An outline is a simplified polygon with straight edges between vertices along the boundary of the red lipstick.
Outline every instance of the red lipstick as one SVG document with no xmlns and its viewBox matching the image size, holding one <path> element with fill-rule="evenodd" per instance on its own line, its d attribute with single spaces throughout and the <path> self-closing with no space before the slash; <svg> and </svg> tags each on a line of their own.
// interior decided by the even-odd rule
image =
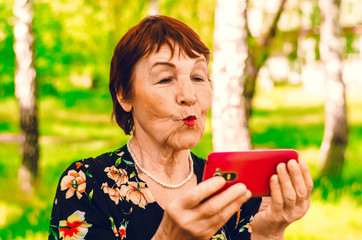
<svg viewBox="0 0 362 240">
<path fill-rule="evenodd" d="M 185 118 L 183 120 L 185 124 L 186 125 L 191 127 L 194 126 L 197 119 L 198 118 L 194 115 L 190 115 Z"/>
</svg>

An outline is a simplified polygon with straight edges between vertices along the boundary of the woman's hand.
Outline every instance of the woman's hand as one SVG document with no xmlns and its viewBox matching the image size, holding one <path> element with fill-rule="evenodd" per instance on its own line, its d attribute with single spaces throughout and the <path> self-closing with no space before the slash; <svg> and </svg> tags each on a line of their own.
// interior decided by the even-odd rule
<svg viewBox="0 0 362 240">
<path fill-rule="evenodd" d="M 305 215 L 310 205 L 310 195 L 313 188 L 313 182 L 307 166 L 304 160 L 299 160 L 299 164 L 296 160 L 291 160 L 287 164 L 282 163 L 277 166 L 277 175 L 273 175 L 270 181 L 271 193 L 271 197 L 264 197 L 258 213 L 254 216 L 252 223 L 252 232 L 251 237 L 253 240 L 258 239 L 283 239 L 285 228 L 291 223 L 299 219 Z"/>
<path fill-rule="evenodd" d="M 212 196 L 212 194 L 218 191 L 225 183 L 224 177 L 214 177 L 201 183 L 196 187 L 179 198 L 174 200 L 166 207 L 162 221 L 156 233 L 153 238 L 154 240 L 169 239 L 209 239 L 229 220 L 231 216 L 239 210 L 242 204 L 248 200 L 251 196 L 251 192 L 247 190 L 244 184 L 235 184 L 219 194 Z"/>
</svg>

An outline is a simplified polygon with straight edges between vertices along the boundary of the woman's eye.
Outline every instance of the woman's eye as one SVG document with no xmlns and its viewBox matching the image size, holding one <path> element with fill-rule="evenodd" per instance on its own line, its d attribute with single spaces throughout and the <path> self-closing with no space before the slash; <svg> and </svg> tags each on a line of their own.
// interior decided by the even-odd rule
<svg viewBox="0 0 362 240">
<path fill-rule="evenodd" d="M 171 80 L 171 78 L 167 78 L 163 79 L 160 81 L 158 82 L 161 84 L 169 83 Z"/>
<path fill-rule="evenodd" d="M 205 80 L 201 77 L 194 77 L 193 79 L 196 81 L 203 81 Z"/>
</svg>

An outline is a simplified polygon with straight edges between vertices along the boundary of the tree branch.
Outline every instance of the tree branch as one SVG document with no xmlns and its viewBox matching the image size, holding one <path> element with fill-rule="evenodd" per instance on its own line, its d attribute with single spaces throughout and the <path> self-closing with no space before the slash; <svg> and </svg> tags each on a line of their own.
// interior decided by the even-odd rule
<svg viewBox="0 0 362 240">
<path fill-rule="evenodd" d="M 262 47 L 266 47 L 270 45 L 271 39 L 275 36 L 277 29 L 277 25 L 284 7 L 287 0 L 281 0 L 281 2 L 279 6 L 278 10 L 275 16 L 267 34 L 265 36 L 261 44 Z"/>
</svg>

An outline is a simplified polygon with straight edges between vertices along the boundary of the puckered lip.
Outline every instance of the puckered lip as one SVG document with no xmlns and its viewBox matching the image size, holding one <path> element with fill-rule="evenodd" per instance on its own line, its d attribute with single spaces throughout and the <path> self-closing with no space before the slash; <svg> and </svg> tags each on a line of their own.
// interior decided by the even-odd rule
<svg viewBox="0 0 362 240">
<path fill-rule="evenodd" d="M 192 127 L 195 126 L 197 120 L 197 116 L 195 115 L 188 115 L 187 117 L 183 119 L 184 124 L 188 126 L 188 127 Z"/>
<path fill-rule="evenodd" d="M 196 120 L 197 118 L 197 116 L 192 114 L 193 115 L 189 115 L 183 119 L 183 121 L 187 121 Z"/>
</svg>

